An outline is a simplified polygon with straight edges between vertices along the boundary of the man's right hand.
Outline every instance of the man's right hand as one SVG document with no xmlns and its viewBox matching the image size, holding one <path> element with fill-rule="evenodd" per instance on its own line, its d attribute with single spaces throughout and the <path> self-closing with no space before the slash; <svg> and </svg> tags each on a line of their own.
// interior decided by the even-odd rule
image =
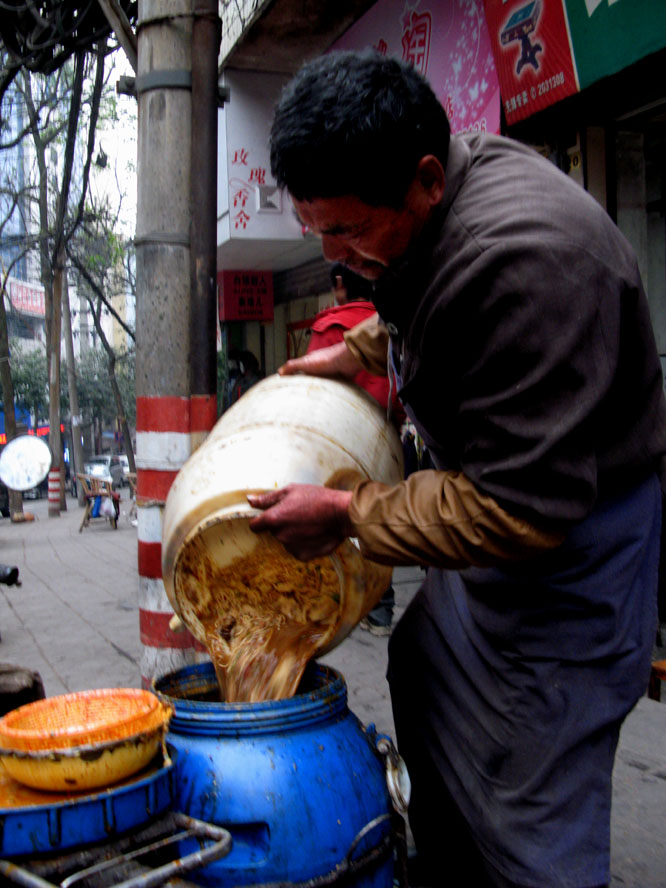
<svg viewBox="0 0 666 888">
<path fill-rule="evenodd" d="M 292 359 L 288 361 L 277 370 L 280 375 L 292 375 L 300 373 L 316 376 L 331 377 L 340 376 L 352 380 L 363 367 L 349 350 L 343 341 L 324 348 L 316 350 L 301 357 Z"/>
</svg>

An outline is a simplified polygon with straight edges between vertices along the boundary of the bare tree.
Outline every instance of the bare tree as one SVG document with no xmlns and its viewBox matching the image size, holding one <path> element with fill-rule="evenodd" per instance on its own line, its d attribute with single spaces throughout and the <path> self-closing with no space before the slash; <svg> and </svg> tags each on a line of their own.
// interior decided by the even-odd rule
<svg viewBox="0 0 666 888">
<path fill-rule="evenodd" d="M 80 136 L 86 62 L 86 53 L 76 52 L 73 76 L 67 85 L 69 102 L 62 174 L 56 189 L 54 221 L 50 224 L 49 185 L 46 152 L 50 131 L 45 132 L 33 97 L 32 76 L 27 70 L 22 73 L 23 91 L 29 118 L 29 131 L 33 141 L 38 172 L 38 200 L 40 259 L 41 277 L 45 292 L 46 324 L 50 398 L 50 443 L 52 455 L 52 467 L 58 470 L 61 489 L 60 505 L 49 501 L 49 515 L 55 517 L 65 503 L 64 476 L 62 469 L 62 444 L 60 436 L 60 354 L 63 283 L 66 244 L 71 239 L 83 218 L 91 164 L 95 143 L 95 134 L 104 84 L 104 67 L 106 47 L 103 41 L 95 51 L 95 71 L 88 103 L 88 120 L 79 193 L 72 207 L 70 197 L 75 154 Z M 67 71 L 63 68 L 57 76 L 66 81 Z"/>
<path fill-rule="evenodd" d="M 14 406 L 15 402 L 13 382 L 10 367 L 10 358 L 7 321 L 5 304 L 6 284 L 12 265 L 6 270 L 2 269 L 2 279 L 0 289 L 0 381 L 5 419 L 5 431 L 7 443 L 17 436 L 17 430 Z M 23 500 L 21 492 L 9 489 L 9 505 L 11 521 L 15 522 L 23 520 Z"/>
<path fill-rule="evenodd" d="M 96 333 L 106 353 L 109 381 L 115 402 L 117 420 L 121 427 L 131 473 L 136 471 L 131 435 L 127 415 L 127 409 L 116 376 L 116 363 L 119 357 L 109 341 L 102 324 L 102 312 L 109 312 L 131 342 L 135 341 L 135 331 L 120 314 L 106 294 L 109 289 L 133 293 L 133 278 L 126 273 L 133 267 L 128 259 L 130 245 L 116 234 L 117 214 L 112 214 L 107 206 L 96 208 L 87 215 L 77 236 L 68 242 L 67 255 L 72 265 L 80 274 L 81 290 L 85 295 L 89 305 Z"/>
<path fill-rule="evenodd" d="M 104 84 L 104 59 L 118 47 L 108 49 L 106 39 L 112 29 L 101 5 L 96 3 L 65 9 L 62 4 L 35 5 L 31 0 L 4 5 L 0 22 L 0 150 L 19 144 L 28 132 L 34 145 L 37 173 L 34 200 L 37 209 L 40 274 L 45 293 L 45 316 L 47 354 L 49 371 L 51 448 L 54 462 L 61 475 L 61 504 L 65 504 L 61 462 L 59 395 L 61 312 L 66 293 L 64 265 L 66 246 L 83 219 L 91 161 L 95 144 L 95 134 Z M 14 133 L 3 147 L 1 143 L 4 136 L 3 101 L 13 83 L 19 86 L 27 112 L 27 123 L 23 132 Z M 85 145 L 79 194 L 70 203 L 70 187 L 78 137 L 83 127 L 81 110 L 86 104 L 85 82 L 93 82 L 88 99 L 87 134 Z M 51 197 L 46 150 L 67 131 L 61 178 Z M 130 0 L 120 0 L 114 17 L 125 23 L 123 45 L 135 50 L 131 34 L 132 14 Z M 5 311 L 0 314 L 0 360 L 8 349 Z M 95 75 L 86 79 L 86 58 L 95 58 Z M 6 413 L 13 412 L 13 398 L 9 389 L 4 395 Z M 66 339 L 71 344 L 72 337 L 69 313 L 65 310 L 66 323 L 70 324 Z M 68 97 L 69 112 L 63 115 L 64 96 Z M 49 516 L 60 512 L 49 501 Z M 75 386 L 75 375 L 70 373 L 70 400 L 72 380 Z M 74 362 L 70 349 L 70 366 Z"/>
</svg>

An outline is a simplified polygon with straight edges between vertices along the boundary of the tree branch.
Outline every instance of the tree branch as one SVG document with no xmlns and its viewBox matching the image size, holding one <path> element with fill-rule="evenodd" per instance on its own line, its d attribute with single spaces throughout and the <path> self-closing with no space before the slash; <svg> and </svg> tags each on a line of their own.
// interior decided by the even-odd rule
<svg viewBox="0 0 666 888">
<path fill-rule="evenodd" d="M 76 268 L 98 298 L 117 321 L 130 338 L 135 342 L 135 333 L 119 315 L 105 296 L 101 288 L 76 254 L 72 251 L 68 245 L 66 248 L 67 256 Z M 88 299 L 88 300 L 92 308 L 92 301 Z"/>
<path fill-rule="evenodd" d="M 52 267 L 56 269 L 63 244 L 64 238 L 64 222 L 68 201 L 76 140 L 77 128 L 79 120 L 83 83 L 85 52 L 79 51 L 76 55 L 75 73 L 70 104 L 62 181 L 57 208 L 52 257 Z"/>
<path fill-rule="evenodd" d="M 84 166 L 81 193 L 76 215 L 65 239 L 69 240 L 82 220 L 88 186 L 90 167 L 94 150 L 96 129 L 100 106 L 102 92 L 104 84 L 105 50 L 105 41 L 101 41 L 96 50 L 97 59 L 95 81 L 91 101 L 86 158 Z"/>
</svg>

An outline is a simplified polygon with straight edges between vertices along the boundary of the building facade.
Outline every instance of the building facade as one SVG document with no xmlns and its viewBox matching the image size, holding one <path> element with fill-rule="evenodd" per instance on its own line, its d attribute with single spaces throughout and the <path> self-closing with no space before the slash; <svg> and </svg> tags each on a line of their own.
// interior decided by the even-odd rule
<svg viewBox="0 0 666 888">
<path fill-rule="evenodd" d="M 287 195 L 280 195 L 271 179 L 267 158 L 271 108 L 282 85 L 305 60 L 329 49 L 370 47 L 408 60 L 428 78 L 450 117 L 453 131 L 474 129 L 500 132 L 533 146 L 563 169 L 602 204 L 635 248 L 650 305 L 659 350 L 666 370 L 666 228 L 664 220 L 664 189 L 666 185 L 666 4 L 659 0 L 379 0 L 374 3 L 295 3 L 290 0 L 262 3 L 254 2 L 242 21 L 235 6 L 224 4 L 221 78 L 229 90 L 229 100 L 220 114 L 218 275 L 226 271 L 261 271 L 272 275 L 273 318 L 221 321 L 228 342 L 254 351 L 267 373 L 275 370 L 288 356 L 306 347 L 307 321 L 330 300 L 328 276 L 316 239 L 297 229 Z M 260 224 L 262 197 L 271 203 L 271 230 Z M 244 155 L 249 164 L 241 191 L 235 187 Z M 247 134 L 244 143 L 229 138 L 229 132 Z"/>
</svg>

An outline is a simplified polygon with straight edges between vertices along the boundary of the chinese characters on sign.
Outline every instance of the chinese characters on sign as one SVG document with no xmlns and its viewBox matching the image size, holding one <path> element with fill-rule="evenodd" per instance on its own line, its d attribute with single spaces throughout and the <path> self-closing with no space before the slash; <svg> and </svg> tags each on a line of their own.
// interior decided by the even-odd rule
<svg viewBox="0 0 666 888">
<path fill-rule="evenodd" d="M 332 49 L 361 49 L 366 46 L 372 46 L 384 55 L 397 57 L 411 64 L 428 79 L 438 98 L 447 111 L 453 132 L 472 131 L 500 132 L 500 90 L 482 0 L 379 0 L 333 45 Z"/>
<path fill-rule="evenodd" d="M 40 285 L 30 283 L 10 277 L 7 282 L 7 287 L 9 294 L 11 304 L 16 310 L 24 313 L 42 317 L 45 315 L 45 305 L 44 288 Z"/>
<path fill-rule="evenodd" d="M 266 184 L 266 168 L 261 166 L 251 167 L 250 162 L 250 152 L 244 147 L 240 147 L 233 150 L 230 154 L 230 163 L 232 167 L 245 167 L 236 171 L 248 178 L 241 178 L 237 176 L 230 177 L 229 183 L 230 187 L 231 215 L 233 226 L 236 231 L 245 231 L 252 219 L 252 214 L 255 209 L 250 202 L 250 197 L 257 187 Z"/>
<path fill-rule="evenodd" d="M 219 305 L 219 321 L 273 321 L 273 282 L 272 273 L 267 271 L 224 271 L 218 273 Z"/>
<path fill-rule="evenodd" d="M 425 76 L 428 66 L 432 22 L 430 13 L 419 14 L 412 12 L 410 17 L 408 12 L 403 20 L 404 30 L 402 39 L 403 53 L 403 60 L 410 62 L 416 70 Z"/>
</svg>

